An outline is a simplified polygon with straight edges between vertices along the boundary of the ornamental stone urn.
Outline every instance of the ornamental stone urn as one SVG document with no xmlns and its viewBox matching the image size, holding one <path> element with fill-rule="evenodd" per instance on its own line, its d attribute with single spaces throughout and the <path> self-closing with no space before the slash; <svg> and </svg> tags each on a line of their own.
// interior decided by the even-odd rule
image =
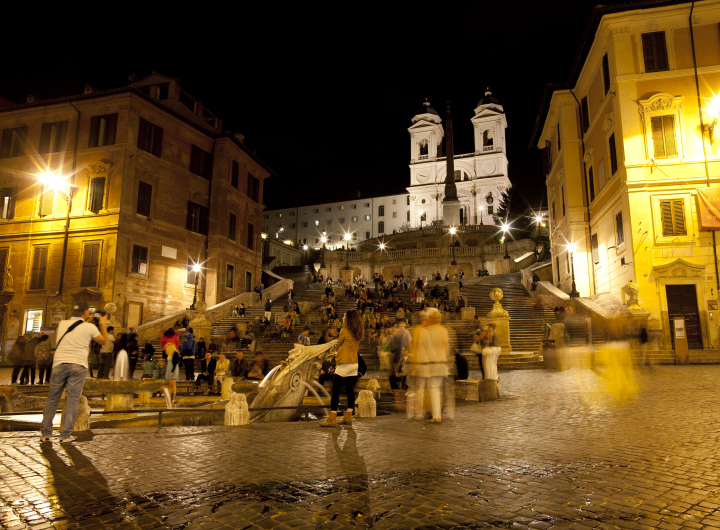
<svg viewBox="0 0 720 530">
<path fill-rule="evenodd" d="M 487 324 L 491 323 L 495 324 L 495 328 L 502 354 L 512 351 L 512 349 L 509 338 L 510 337 L 509 322 L 509 313 L 502 308 L 500 301 L 503 297 L 503 293 L 501 289 L 497 288 L 493 288 L 490 293 L 490 298 L 495 302 L 493 307 L 487 316 Z"/>
</svg>

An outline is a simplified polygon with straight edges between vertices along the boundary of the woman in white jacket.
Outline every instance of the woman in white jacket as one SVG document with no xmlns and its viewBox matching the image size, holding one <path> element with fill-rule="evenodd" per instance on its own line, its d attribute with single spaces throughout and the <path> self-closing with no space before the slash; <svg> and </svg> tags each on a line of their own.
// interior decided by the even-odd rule
<svg viewBox="0 0 720 530">
<path fill-rule="evenodd" d="M 426 387 L 430 395 L 432 418 L 428 423 L 440 423 L 442 418 L 442 387 L 444 378 L 448 376 L 448 368 L 449 336 L 447 330 L 441 323 L 441 312 L 434 308 L 426 309 L 427 320 L 427 326 L 419 330 L 416 356 L 415 361 L 417 377 L 416 406 L 416 413 L 423 411 L 424 395 Z M 422 416 L 416 416 L 416 419 L 422 419 Z"/>
</svg>

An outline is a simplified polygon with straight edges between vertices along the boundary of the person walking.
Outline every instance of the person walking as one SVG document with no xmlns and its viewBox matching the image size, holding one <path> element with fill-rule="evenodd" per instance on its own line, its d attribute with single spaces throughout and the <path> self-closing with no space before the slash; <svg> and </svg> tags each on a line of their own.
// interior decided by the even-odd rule
<svg viewBox="0 0 720 530">
<path fill-rule="evenodd" d="M 86 301 L 78 301 L 72 307 L 72 315 L 70 319 L 59 322 L 57 328 L 58 340 L 53 362 L 48 398 L 44 408 L 41 429 L 41 442 L 51 441 L 53 422 L 62 393 L 66 390 L 66 405 L 60 435 L 60 443 L 68 443 L 78 439 L 72 435 L 77 415 L 81 396 L 88 369 L 87 363 L 90 340 L 102 345 L 107 341 L 106 325 L 108 316 L 104 313 L 100 316 L 98 322 L 100 329 L 94 324 L 85 320 L 89 317 L 89 307 Z"/>
<path fill-rule="evenodd" d="M 170 381 L 169 388 L 172 402 L 176 403 L 177 381 L 179 376 L 180 356 L 174 342 L 168 342 L 165 346 L 164 350 L 167 356 L 167 365 L 164 379 L 169 380 Z"/>
<path fill-rule="evenodd" d="M 27 339 L 25 335 L 19 335 L 16 340 L 7 356 L 7 360 L 11 362 L 12 368 L 11 384 L 16 384 L 21 373 L 23 365 L 23 361 L 22 361 L 25 343 Z"/>
<path fill-rule="evenodd" d="M 334 427 L 338 425 L 337 414 L 341 391 L 345 390 L 348 402 L 348 406 L 340 423 L 351 425 L 355 402 L 355 395 L 354 388 L 357 381 L 359 361 L 358 356 L 359 346 L 364 334 L 364 329 L 361 317 L 356 310 L 348 310 L 344 315 L 342 327 L 337 343 L 336 366 L 333 381 L 331 400 L 331 410 L 326 421 L 320 423 L 320 427 Z"/>
<path fill-rule="evenodd" d="M 189 328 L 181 349 L 181 355 L 185 371 L 186 380 L 190 381 L 194 381 L 195 378 L 194 373 L 195 358 L 197 346 L 197 343 L 194 339 L 192 328 Z"/>
<path fill-rule="evenodd" d="M 106 330 L 107 338 L 106 342 L 101 344 L 100 361 L 97 372 L 97 379 L 109 379 L 110 369 L 113 363 L 113 356 L 115 337 L 113 334 L 114 329 L 112 325 Z"/>
<path fill-rule="evenodd" d="M 417 372 L 416 409 L 416 419 L 423 419 L 419 415 L 423 409 L 424 395 L 426 388 L 430 396 L 432 418 L 427 423 L 440 423 L 442 419 L 442 391 L 443 379 L 448 376 L 449 334 L 441 322 L 442 318 L 440 311 L 430 307 L 427 311 L 427 326 L 420 330 L 418 336 L 416 367 Z"/>
<path fill-rule="evenodd" d="M 43 333 L 39 338 L 39 341 L 35 348 L 35 357 L 38 369 L 38 384 L 49 383 L 52 370 L 52 360 L 51 347 L 49 339 L 49 336 Z"/>
</svg>

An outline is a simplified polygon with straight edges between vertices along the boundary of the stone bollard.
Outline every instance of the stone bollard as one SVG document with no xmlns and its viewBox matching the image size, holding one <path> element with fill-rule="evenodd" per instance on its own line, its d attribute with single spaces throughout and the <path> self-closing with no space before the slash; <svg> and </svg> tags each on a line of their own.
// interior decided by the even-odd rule
<svg viewBox="0 0 720 530">
<path fill-rule="evenodd" d="M 81 432 L 90 430 L 90 414 L 91 410 L 86 396 L 82 395 L 80 399 L 78 410 L 78 414 L 74 425 L 73 432 Z M 63 421 L 65 413 L 64 407 L 61 418 L 61 426 Z"/>
<path fill-rule="evenodd" d="M 371 390 L 361 390 L 355 406 L 355 417 L 361 418 L 376 417 L 376 403 Z"/>
<path fill-rule="evenodd" d="M 234 382 L 232 377 L 225 377 L 222 383 L 221 392 L 221 397 L 224 401 L 230 399 L 233 394 L 232 386 Z"/>
<path fill-rule="evenodd" d="M 228 426 L 248 425 L 249 421 L 249 415 L 248 406 L 245 394 L 234 393 L 230 398 L 225 409 L 225 419 L 224 424 Z"/>
<path fill-rule="evenodd" d="M 379 395 L 380 391 L 380 385 L 376 378 L 375 380 L 374 378 L 369 380 L 367 384 L 366 389 L 372 392 L 374 397 L 376 395 L 380 396 Z"/>
<path fill-rule="evenodd" d="M 479 380 L 479 397 L 481 402 L 497 400 L 499 397 L 499 393 L 498 384 L 496 380 L 487 379 Z"/>
<path fill-rule="evenodd" d="M 138 400 L 139 404 L 147 405 L 152 397 L 152 392 L 139 391 L 138 394 Z"/>
</svg>

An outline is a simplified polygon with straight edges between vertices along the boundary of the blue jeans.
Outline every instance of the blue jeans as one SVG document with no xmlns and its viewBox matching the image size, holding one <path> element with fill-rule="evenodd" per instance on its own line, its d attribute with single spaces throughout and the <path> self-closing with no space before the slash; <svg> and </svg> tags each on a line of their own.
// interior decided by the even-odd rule
<svg viewBox="0 0 720 530">
<path fill-rule="evenodd" d="M 81 365 L 70 363 L 62 363 L 52 369 L 48 399 L 44 408 L 41 433 L 44 437 L 52 434 L 53 421 L 63 390 L 67 388 L 65 413 L 61 428 L 61 438 L 67 438 L 72 434 L 77 416 L 83 388 L 87 375 L 87 369 Z"/>
</svg>

